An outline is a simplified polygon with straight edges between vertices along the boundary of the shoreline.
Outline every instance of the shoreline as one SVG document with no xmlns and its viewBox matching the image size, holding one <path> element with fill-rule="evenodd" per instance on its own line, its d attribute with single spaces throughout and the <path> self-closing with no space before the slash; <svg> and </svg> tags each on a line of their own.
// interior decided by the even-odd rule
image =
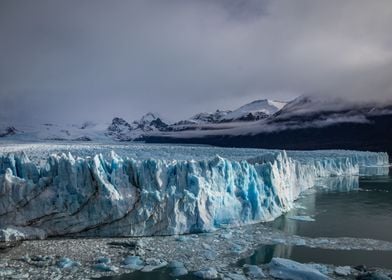
<svg viewBox="0 0 392 280">
<path fill-rule="evenodd" d="M 368 239 L 348 238 L 311 238 L 292 235 L 267 227 L 262 224 L 256 224 L 235 228 L 229 228 L 210 233 L 173 236 L 165 236 L 130 238 L 82 238 L 52 239 L 29 241 L 23 241 L 17 246 L 0 253 L 0 277 L 6 279 L 87 279 L 131 273 L 133 270 L 123 265 L 126 257 L 137 256 L 145 263 L 138 268 L 148 272 L 162 267 L 166 267 L 173 261 L 182 263 L 188 273 L 192 274 L 196 271 L 207 268 L 215 268 L 220 278 L 235 274 L 246 277 L 243 268 L 237 264 L 238 260 L 251 256 L 255 249 L 263 244 L 280 244 L 313 248 L 344 250 L 392 251 L 392 242 Z M 335 272 L 337 265 L 322 265 L 324 272 L 328 272 L 329 277 L 337 276 Z M 72 262 L 69 267 L 61 268 L 59 264 L 65 257 Z M 392 269 L 376 268 L 375 271 L 379 271 L 387 275 L 392 274 Z M 259 267 L 268 275 L 268 264 L 260 264 Z M 352 269 L 353 275 L 358 272 Z M 97 266 L 97 262 L 105 265 Z"/>
</svg>

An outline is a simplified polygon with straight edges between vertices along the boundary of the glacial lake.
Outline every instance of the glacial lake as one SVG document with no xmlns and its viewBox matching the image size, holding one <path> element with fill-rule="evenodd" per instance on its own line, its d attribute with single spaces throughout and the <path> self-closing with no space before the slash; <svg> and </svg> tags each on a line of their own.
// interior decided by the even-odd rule
<svg viewBox="0 0 392 280">
<path fill-rule="evenodd" d="M 303 195 L 296 203 L 297 207 L 274 221 L 265 224 L 272 227 L 294 235 L 313 237 L 344 237 L 365 238 L 392 241 L 392 175 L 386 176 L 365 177 L 346 179 L 342 185 L 334 182 L 324 182 L 328 187 L 317 187 Z M 392 251 L 342 250 L 323 249 L 300 246 L 289 246 L 280 244 L 272 245 L 260 245 L 252 255 L 237 262 L 239 266 L 246 264 L 266 264 L 274 257 L 280 257 L 292 259 L 301 262 L 315 262 L 338 265 L 358 265 L 363 264 L 369 267 L 381 267 L 392 268 Z M 171 279 L 182 279 L 186 280 L 197 279 L 192 274 L 181 277 L 170 277 L 170 269 L 162 269 L 149 273 L 138 272 L 111 277 L 104 277 L 100 279 L 115 280 L 137 279 L 141 280 L 150 279 L 164 280 Z M 309 216 L 315 221 L 304 221 L 292 219 L 293 216 Z M 331 189 L 329 183 L 338 186 Z"/>
<path fill-rule="evenodd" d="M 351 189 L 349 181 L 336 190 L 318 188 L 300 198 L 296 203 L 299 207 L 280 217 L 267 225 L 291 234 L 310 237 L 346 237 L 365 238 L 392 241 L 392 175 L 387 176 L 359 177 L 359 186 L 351 184 Z M 316 220 L 312 222 L 302 221 L 291 219 L 292 216 L 309 216 Z"/>
</svg>

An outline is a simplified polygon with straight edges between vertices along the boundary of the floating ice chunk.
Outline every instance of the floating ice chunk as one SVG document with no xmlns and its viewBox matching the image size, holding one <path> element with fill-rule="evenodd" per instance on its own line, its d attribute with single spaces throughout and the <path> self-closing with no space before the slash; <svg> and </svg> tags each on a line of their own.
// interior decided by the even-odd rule
<svg viewBox="0 0 392 280">
<path fill-rule="evenodd" d="M 188 270 L 184 267 L 175 267 L 177 268 L 173 268 L 170 274 L 172 277 L 176 277 L 183 276 L 188 274 Z"/>
<path fill-rule="evenodd" d="M 94 261 L 97 263 L 94 265 L 93 266 L 94 269 L 104 271 L 114 271 L 112 272 L 118 271 L 118 268 L 109 264 L 111 264 L 111 259 L 103 256 L 104 257 L 100 257 Z"/>
<path fill-rule="evenodd" d="M 96 263 L 98 264 L 94 264 L 93 267 L 94 269 L 102 271 L 108 271 L 117 272 L 118 270 L 118 268 L 114 266 L 104 263 Z"/>
<path fill-rule="evenodd" d="M 224 233 L 220 235 L 221 238 L 226 239 L 228 240 L 232 238 L 233 236 L 232 232 L 226 232 L 228 233 Z"/>
<path fill-rule="evenodd" d="M 205 279 L 216 279 L 218 277 L 218 273 L 216 269 L 211 267 L 210 268 L 206 268 L 195 272 L 194 275 L 200 278 Z"/>
<path fill-rule="evenodd" d="M 299 209 L 305 210 L 308 208 L 304 206 L 297 203 L 295 203 L 294 206 L 294 208 Z"/>
<path fill-rule="evenodd" d="M 173 277 L 177 277 L 181 276 L 186 275 L 188 274 L 188 270 L 187 270 L 182 262 L 176 261 L 171 261 L 168 265 L 169 268 L 171 268 L 171 273 L 169 274 Z"/>
<path fill-rule="evenodd" d="M 81 265 L 79 262 L 77 262 L 65 257 L 64 257 L 60 259 L 59 260 L 57 263 L 57 267 L 62 268 L 68 268 L 77 267 Z"/>
<path fill-rule="evenodd" d="M 0 277 L 4 277 L 5 279 L 9 278 L 7 279 L 12 279 L 13 277 L 11 276 L 15 276 L 15 270 L 11 269 L 6 269 L 2 267 L 0 270 Z"/>
<path fill-rule="evenodd" d="M 239 244 L 232 242 L 230 242 L 230 252 L 231 252 L 235 254 L 239 254 L 243 253 L 245 249 L 244 248 L 244 247 Z"/>
<path fill-rule="evenodd" d="M 273 258 L 270 263 L 269 266 L 270 271 L 270 275 L 276 278 L 282 279 L 293 280 L 325 280 L 330 279 L 326 275 L 322 274 L 311 266 L 286 259 L 280 258 Z"/>
<path fill-rule="evenodd" d="M 144 263 L 142 259 L 138 256 L 127 256 L 122 262 L 123 267 L 127 269 L 138 270 L 142 269 L 144 267 Z"/>
<path fill-rule="evenodd" d="M 303 221 L 310 222 L 314 222 L 315 220 L 316 219 L 309 217 L 311 216 L 290 216 L 287 218 L 294 220 Z"/>
<path fill-rule="evenodd" d="M 187 241 L 188 239 L 188 238 L 182 235 L 177 237 L 176 236 L 176 241 L 183 242 Z"/>
<path fill-rule="evenodd" d="M 104 257 L 100 257 L 94 261 L 97 263 L 111 264 L 109 263 L 111 263 L 111 259 L 107 257 L 106 257 L 102 256 Z"/>
<path fill-rule="evenodd" d="M 164 267 L 168 264 L 166 261 L 155 258 L 149 258 L 145 260 L 146 265 L 143 267 L 141 271 L 146 272 L 150 272 L 157 269 Z"/>
<path fill-rule="evenodd" d="M 301 238 L 298 238 L 292 241 L 293 243 L 294 244 L 298 246 L 302 246 L 306 245 L 306 240 Z"/>
<path fill-rule="evenodd" d="M 232 273 L 228 273 L 226 276 L 233 280 L 247 280 L 247 279 L 244 275 Z"/>
<path fill-rule="evenodd" d="M 350 266 L 339 266 L 334 269 L 334 273 L 339 276 L 346 276 L 350 275 L 352 271 Z"/>
<path fill-rule="evenodd" d="M 244 267 L 245 274 L 249 277 L 255 279 L 260 279 L 265 277 L 265 275 L 262 270 L 261 268 L 256 265 L 253 265 L 245 264 Z"/>
<path fill-rule="evenodd" d="M 23 240 L 27 238 L 30 239 L 45 239 L 47 236 L 45 231 L 40 229 L 29 227 L 19 227 L 11 226 L 4 228 L 0 229 L 0 241 L 5 242 Z"/>
<path fill-rule="evenodd" d="M 317 270 L 321 273 L 324 274 L 328 274 L 332 272 L 326 265 L 314 263 L 310 263 L 312 264 L 307 264 L 308 266 L 313 268 Z"/>
</svg>

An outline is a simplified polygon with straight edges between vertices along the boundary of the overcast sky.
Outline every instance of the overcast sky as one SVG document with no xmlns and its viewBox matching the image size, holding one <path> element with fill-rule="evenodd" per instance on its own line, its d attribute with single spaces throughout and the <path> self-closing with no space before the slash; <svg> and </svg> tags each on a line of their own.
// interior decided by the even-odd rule
<svg viewBox="0 0 392 280">
<path fill-rule="evenodd" d="M 149 111 L 157 112 L 173 120 L 188 117 L 199 111 L 212 111 L 216 109 L 232 109 L 255 99 L 266 98 L 289 100 L 301 94 L 337 95 L 353 99 L 373 99 L 382 102 L 392 95 L 392 1 L 327 0 L 286 1 L 242 0 L 123 0 L 36 0 L 32 1 L 14 0 L 0 0 L 0 119 L 6 121 L 81 122 L 87 120 L 110 121 L 113 116 L 119 116 L 132 120 Z"/>
</svg>

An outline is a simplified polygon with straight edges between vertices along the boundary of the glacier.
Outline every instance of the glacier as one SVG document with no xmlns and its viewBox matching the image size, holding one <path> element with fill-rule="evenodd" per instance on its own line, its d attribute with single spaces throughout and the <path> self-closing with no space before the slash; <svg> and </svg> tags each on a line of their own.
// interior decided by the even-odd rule
<svg viewBox="0 0 392 280">
<path fill-rule="evenodd" d="M 132 147 L 99 147 L 95 149 L 85 146 L 68 150 L 58 149 L 49 155 L 41 154 L 36 148 L 32 149 L 3 147 L 0 151 L 0 228 L 5 236 L 12 234 L 24 239 L 46 236 L 99 236 L 103 237 L 168 235 L 215 231 L 222 227 L 241 225 L 272 220 L 294 207 L 294 202 L 302 192 L 314 186 L 322 178 L 360 175 L 364 167 L 374 167 L 378 175 L 388 174 L 389 159 L 386 153 L 346 151 L 326 151 L 298 152 L 290 151 L 196 147 L 151 145 Z M 97 152 L 101 148 L 101 153 L 87 155 L 88 151 Z M 152 157 L 157 154 L 163 157 Z"/>
</svg>

